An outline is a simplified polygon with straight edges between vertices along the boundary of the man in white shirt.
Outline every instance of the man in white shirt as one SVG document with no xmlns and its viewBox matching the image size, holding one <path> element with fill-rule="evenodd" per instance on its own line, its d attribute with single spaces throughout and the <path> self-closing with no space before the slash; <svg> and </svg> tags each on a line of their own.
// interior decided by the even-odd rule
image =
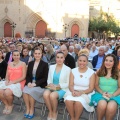
<svg viewBox="0 0 120 120">
<path fill-rule="evenodd" d="M 97 51 L 96 46 L 92 46 L 91 50 L 90 51 L 88 60 L 91 62 L 92 61 L 94 56 L 98 54 L 98 49 Z"/>
<path fill-rule="evenodd" d="M 74 52 L 74 46 L 69 46 L 69 53 L 71 56 Z"/>
</svg>

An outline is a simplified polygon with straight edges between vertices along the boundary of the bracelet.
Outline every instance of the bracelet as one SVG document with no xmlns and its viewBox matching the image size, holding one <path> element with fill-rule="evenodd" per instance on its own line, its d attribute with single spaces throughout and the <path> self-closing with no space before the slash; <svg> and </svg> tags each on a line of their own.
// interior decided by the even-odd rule
<svg viewBox="0 0 120 120">
<path fill-rule="evenodd" d="M 82 92 L 82 94 L 85 94 L 85 92 L 80 90 L 79 92 Z"/>
<path fill-rule="evenodd" d="M 101 94 L 105 93 L 103 92 L 103 90 Z"/>
<path fill-rule="evenodd" d="M 83 94 L 86 94 L 84 93 L 86 92 L 82 91 Z"/>
</svg>

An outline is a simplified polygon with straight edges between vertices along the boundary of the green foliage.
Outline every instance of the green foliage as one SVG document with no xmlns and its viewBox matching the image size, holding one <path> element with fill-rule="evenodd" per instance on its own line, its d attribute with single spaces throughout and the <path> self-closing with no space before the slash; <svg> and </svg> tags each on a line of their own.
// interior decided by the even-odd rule
<svg viewBox="0 0 120 120">
<path fill-rule="evenodd" d="M 89 24 L 89 31 L 95 31 L 99 33 L 105 33 L 109 34 L 110 33 L 115 35 L 115 36 L 120 34 L 120 28 L 117 23 L 114 17 L 115 16 L 111 16 L 106 13 L 101 13 L 99 17 L 90 19 Z"/>
</svg>

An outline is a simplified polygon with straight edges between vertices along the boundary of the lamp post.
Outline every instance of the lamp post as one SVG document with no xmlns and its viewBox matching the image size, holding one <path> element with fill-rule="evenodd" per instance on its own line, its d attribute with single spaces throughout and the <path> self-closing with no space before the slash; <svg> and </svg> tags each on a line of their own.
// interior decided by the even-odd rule
<svg viewBox="0 0 120 120">
<path fill-rule="evenodd" d="M 69 25 L 68 24 L 64 24 L 63 26 L 65 31 L 65 36 L 66 38 L 66 33 L 68 29 Z"/>
<path fill-rule="evenodd" d="M 16 23 L 13 22 L 11 25 L 12 29 L 12 36 L 14 39 L 14 31 L 16 27 Z"/>
</svg>

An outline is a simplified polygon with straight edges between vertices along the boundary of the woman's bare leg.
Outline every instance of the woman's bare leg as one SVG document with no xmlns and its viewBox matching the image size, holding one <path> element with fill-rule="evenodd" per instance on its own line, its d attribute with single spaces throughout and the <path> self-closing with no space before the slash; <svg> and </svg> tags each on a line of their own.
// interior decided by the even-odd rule
<svg viewBox="0 0 120 120">
<path fill-rule="evenodd" d="M 57 114 L 58 100 L 58 93 L 56 92 L 52 92 L 50 95 L 50 99 L 52 107 L 52 112 L 54 120 L 55 119 L 57 119 Z"/>
<path fill-rule="evenodd" d="M 75 113 L 74 106 L 75 102 L 74 101 L 66 100 L 65 102 L 67 109 L 68 113 L 70 114 L 71 120 L 75 120 Z"/>
<path fill-rule="evenodd" d="M 35 100 L 32 96 L 29 95 L 30 108 L 30 115 L 33 115 L 34 114 L 34 110 Z"/>
<path fill-rule="evenodd" d="M 5 99 L 7 100 L 9 106 L 12 106 L 13 104 L 13 98 L 14 100 L 13 95 L 13 94 L 11 90 L 10 89 L 6 89 L 4 92 Z"/>
<path fill-rule="evenodd" d="M 116 102 L 114 101 L 110 101 L 107 106 L 106 113 L 106 120 L 113 120 L 117 110 L 117 106 L 118 107 Z"/>
<path fill-rule="evenodd" d="M 79 102 L 75 102 L 74 106 L 75 114 L 75 120 L 79 120 L 80 117 L 83 111 L 83 107 L 81 103 Z"/>
<path fill-rule="evenodd" d="M 25 93 L 23 93 L 23 98 L 25 103 L 26 109 L 26 114 L 29 114 L 30 112 L 30 104 L 29 99 L 29 95 Z"/>
<path fill-rule="evenodd" d="M 46 105 L 49 111 L 48 116 L 48 118 L 52 118 L 53 117 L 52 114 L 52 107 L 51 103 L 50 98 L 51 91 L 47 90 L 43 93 L 43 97 Z"/>
<path fill-rule="evenodd" d="M 98 119 L 96 120 L 103 120 L 103 118 L 105 115 L 107 106 L 107 102 L 105 100 L 101 100 L 98 102 L 97 111 L 97 117 Z"/>
</svg>

